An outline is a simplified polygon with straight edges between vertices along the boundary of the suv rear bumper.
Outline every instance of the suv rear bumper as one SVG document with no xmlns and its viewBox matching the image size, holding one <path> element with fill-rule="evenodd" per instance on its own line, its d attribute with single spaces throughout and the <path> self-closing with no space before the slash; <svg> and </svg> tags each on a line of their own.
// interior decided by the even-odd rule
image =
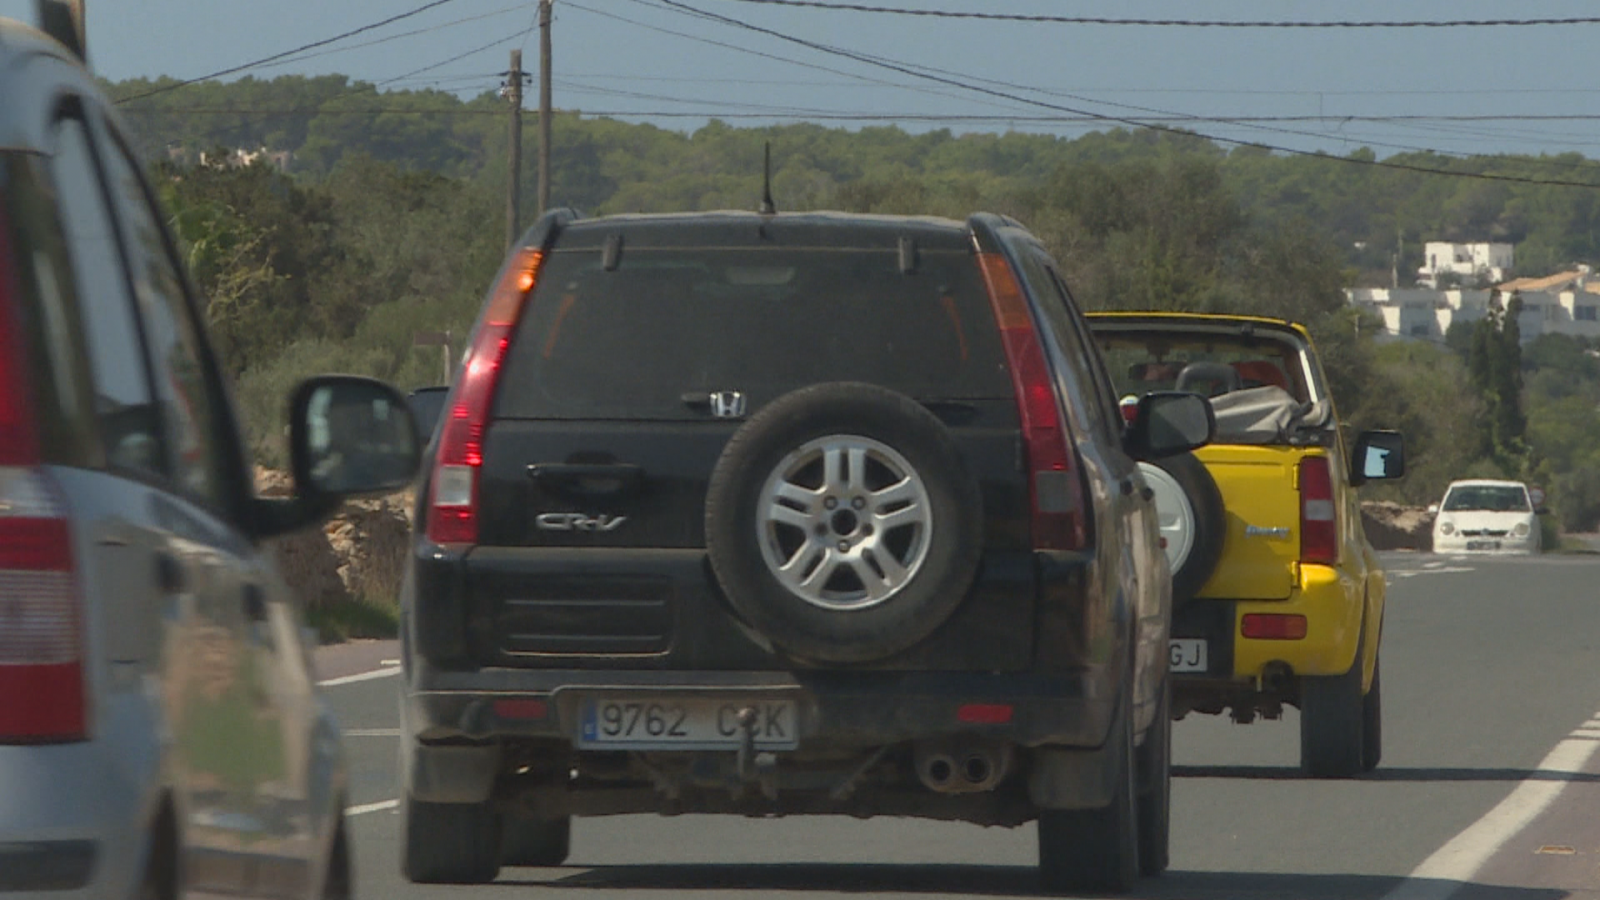
<svg viewBox="0 0 1600 900">
<path fill-rule="evenodd" d="M 593 696 L 646 695 L 650 697 L 746 700 L 793 700 L 796 704 L 799 748 L 862 748 L 968 732 L 1024 746 L 1099 747 L 1106 734 L 1121 686 L 1098 669 L 1050 675 L 957 673 L 705 671 L 489 669 L 468 672 L 420 671 L 406 693 L 407 735 L 427 743 L 480 742 L 527 738 L 578 741 L 581 702 Z"/>
</svg>

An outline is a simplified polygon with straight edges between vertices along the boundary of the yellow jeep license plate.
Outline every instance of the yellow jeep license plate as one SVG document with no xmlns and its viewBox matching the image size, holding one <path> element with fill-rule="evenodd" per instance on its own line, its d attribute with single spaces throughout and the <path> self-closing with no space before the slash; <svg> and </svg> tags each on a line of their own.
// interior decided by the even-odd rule
<svg viewBox="0 0 1600 900">
<path fill-rule="evenodd" d="M 1202 639 L 1176 638 L 1170 641 L 1169 658 L 1170 671 L 1179 673 L 1192 672 L 1204 672 L 1208 671 L 1207 641 Z"/>
</svg>

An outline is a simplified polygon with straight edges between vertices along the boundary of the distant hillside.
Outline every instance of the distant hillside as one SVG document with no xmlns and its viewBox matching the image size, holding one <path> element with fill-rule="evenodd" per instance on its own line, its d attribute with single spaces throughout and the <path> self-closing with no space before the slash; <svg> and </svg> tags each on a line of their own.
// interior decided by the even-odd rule
<svg viewBox="0 0 1600 900">
<path fill-rule="evenodd" d="M 1224 149 L 1204 139 L 1145 131 L 1115 130 L 1072 140 L 1022 133 L 908 133 L 896 128 L 841 129 L 808 124 L 739 129 L 716 121 L 690 134 L 567 112 L 554 123 L 553 200 L 592 212 L 754 207 L 758 195 L 762 143 L 772 141 L 778 206 L 793 209 L 845 203 L 891 209 L 916 206 L 962 211 L 978 198 L 1023 197 L 1061 173 L 1186 156 L 1212 162 L 1244 215 L 1266 228 L 1300 222 L 1339 248 L 1354 281 L 1387 285 L 1397 254 L 1403 284 L 1420 264 L 1423 240 L 1508 241 L 1517 244 L 1518 272 L 1538 275 L 1580 262 L 1600 263 L 1600 163 L 1578 155 L 1453 158 L 1425 153 L 1378 158 L 1367 149 L 1343 157 L 1287 157 L 1252 148 Z M 341 76 L 287 76 L 172 87 L 176 82 L 133 80 L 108 85 L 114 96 L 130 99 L 122 106 L 142 153 L 151 159 L 228 148 L 291 150 L 291 173 L 309 181 L 327 177 L 342 159 L 353 154 L 475 182 L 496 193 L 504 190 L 507 154 L 505 102 L 490 93 L 465 101 L 438 91 L 387 91 Z M 524 115 L 525 200 L 532 201 L 536 115 Z M 1485 177 L 1450 177 L 1377 165 L 1399 166 Z"/>
</svg>

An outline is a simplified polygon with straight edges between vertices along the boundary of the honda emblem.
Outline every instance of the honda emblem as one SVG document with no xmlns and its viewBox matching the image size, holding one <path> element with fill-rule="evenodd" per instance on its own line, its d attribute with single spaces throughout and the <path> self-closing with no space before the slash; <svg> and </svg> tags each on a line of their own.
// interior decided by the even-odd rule
<svg viewBox="0 0 1600 900">
<path fill-rule="evenodd" d="M 709 394 L 709 403 L 712 414 L 717 417 L 724 418 L 741 418 L 745 416 L 747 407 L 746 396 L 740 391 L 716 391 Z"/>
</svg>

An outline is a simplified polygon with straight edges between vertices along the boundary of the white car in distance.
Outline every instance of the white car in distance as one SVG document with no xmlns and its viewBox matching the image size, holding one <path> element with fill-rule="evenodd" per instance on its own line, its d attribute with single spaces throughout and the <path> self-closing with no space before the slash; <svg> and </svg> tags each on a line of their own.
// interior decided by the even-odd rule
<svg viewBox="0 0 1600 900">
<path fill-rule="evenodd" d="M 1520 553 L 1536 554 L 1541 552 L 1541 529 L 1537 517 L 1542 505 L 1542 496 L 1533 496 L 1523 482 L 1480 479 L 1456 481 L 1450 484 L 1441 503 L 1428 508 L 1435 516 L 1433 528 L 1433 550 L 1438 553 Z"/>
</svg>

